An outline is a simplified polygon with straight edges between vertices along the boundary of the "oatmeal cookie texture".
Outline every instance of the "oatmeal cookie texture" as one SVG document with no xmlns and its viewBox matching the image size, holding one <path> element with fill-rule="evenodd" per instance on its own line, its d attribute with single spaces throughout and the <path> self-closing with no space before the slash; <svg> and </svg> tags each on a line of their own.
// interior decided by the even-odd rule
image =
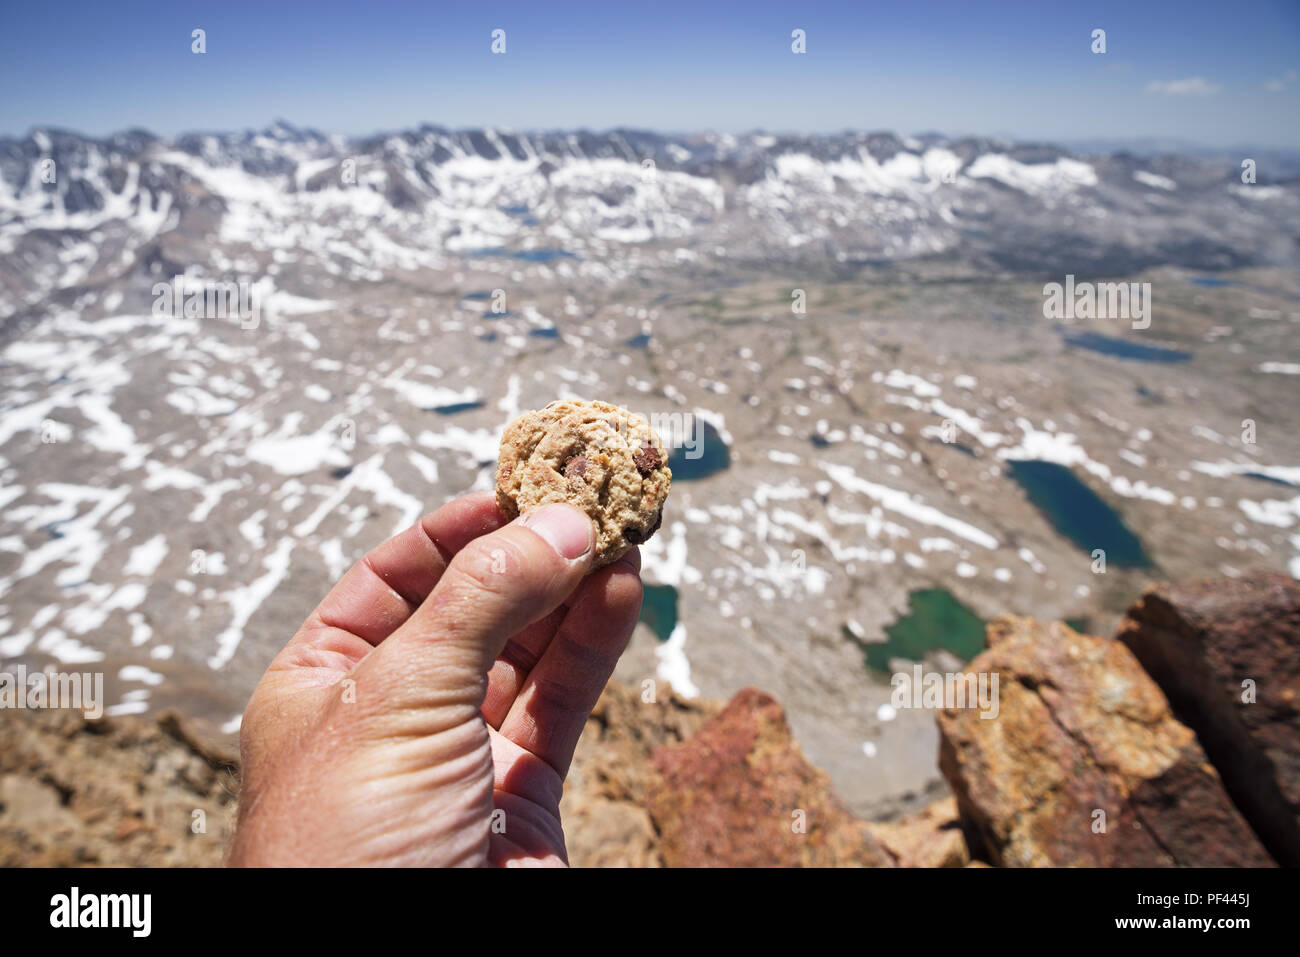
<svg viewBox="0 0 1300 957">
<path fill-rule="evenodd" d="M 548 503 L 567 502 L 585 511 L 596 524 L 595 568 L 615 561 L 631 547 L 647 540 L 659 527 L 672 476 L 664 446 L 645 419 L 616 406 L 600 401 L 562 400 L 523 415 L 508 425 L 502 437 L 496 484 L 497 501 L 503 513 L 512 518 Z"/>
</svg>

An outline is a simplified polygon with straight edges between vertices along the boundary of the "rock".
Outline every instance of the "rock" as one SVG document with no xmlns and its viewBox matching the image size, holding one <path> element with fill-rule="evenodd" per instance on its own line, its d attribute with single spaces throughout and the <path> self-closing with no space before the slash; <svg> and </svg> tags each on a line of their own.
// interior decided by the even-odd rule
<svg viewBox="0 0 1300 957">
<path fill-rule="evenodd" d="M 570 799 L 561 813 L 571 867 L 662 867 L 658 849 L 658 838 L 647 811 L 634 803 L 581 794 Z"/>
<path fill-rule="evenodd" d="M 898 867 L 963 867 L 969 865 L 971 859 L 962 831 L 955 799 L 948 796 L 896 822 L 870 823 L 869 829 L 888 853 Z"/>
<path fill-rule="evenodd" d="M 774 699 L 752 688 L 740 691 L 725 708 L 684 743 L 657 749 L 653 761 L 660 775 L 651 782 L 647 807 L 661 838 L 660 855 L 668 867 L 734 866 L 892 866 L 892 861 L 865 824 L 854 817 L 832 792 L 827 776 L 807 762 L 792 735 L 783 711 Z"/>
<path fill-rule="evenodd" d="M 1001 618 L 988 625 L 988 649 L 971 662 L 967 670 L 999 676 L 997 717 L 985 720 L 974 708 L 939 711 L 940 768 L 953 790 L 973 856 L 1004 866 L 1261 866 L 1273 863 L 1231 801 L 1192 731 L 1174 717 L 1163 694 L 1123 643 L 1075 633 L 1061 622 L 1044 625 L 1025 618 Z"/>
<path fill-rule="evenodd" d="M 722 709 L 722 703 L 687 699 L 660 685 L 650 702 L 636 689 L 612 680 L 607 686 L 587 722 L 566 781 L 561 810 L 570 864 L 579 867 L 661 867 L 657 836 L 645 804 L 650 783 L 656 772 L 650 756 L 656 747 L 683 742 L 710 717 Z"/>
<path fill-rule="evenodd" d="M 1194 730 L 1236 804 L 1279 864 L 1300 867 L 1300 581 L 1275 573 L 1240 579 L 1225 579 L 1158 585 L 1149 589 L 1130 610 L 1118 635 L 1166 694 L 1178 718 Z"/>
<path fill-rule="evenodd" d="M 220 866 L 237 796 L 237 755 L 201 743 L 181 717 L 169 712 L 156 719 L 129 716 L 87 721 L 78 712 L 53 710 L 7 710 L 0 713 L 0 866 Z M 201 819 L 204 828 L 197 833 L 194 824 Z"/>
<path fill-rule="evenodd" d="M 22 819 L 29 828 L 46 833 L 68 835 L 82 825 L 80 819 L 63 805 L 63 796 L 57 789 L 36 778 L 17 774 L 0 775 L 0 824 L 8 819 Z"/>
</svg>

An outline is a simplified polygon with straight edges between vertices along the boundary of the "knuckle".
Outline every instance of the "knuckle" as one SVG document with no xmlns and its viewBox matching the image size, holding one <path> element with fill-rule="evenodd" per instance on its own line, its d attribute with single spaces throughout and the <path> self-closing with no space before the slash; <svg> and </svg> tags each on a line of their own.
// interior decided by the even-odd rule
<svg viewBox="0 0 1300 957">
<path fill-rule="evenodd" d="M 533 542 L 516 530 L 505 530 L 499 533 L 477 539 L 467 545 L 453 559 L 449 568 L 460 584 L 478 592 L 504 594 L 552 574 L 554 561 L 547 550 L 533 547 Z"/>
<path fill-rule="evenodd" d="M 470 543 L 453 558 L 449 570 L 460 584 L 477 591 L 500 592 L 526 565 L 525 558 L 517 544 L 501 537 L 489 536 Z"/>
<path fill-rule="evenodd" d="M 617 597 L 624 598 L 639 607 L 644 595 L 644 584 L 638 571 L 632 570 L 617 569 L 611 576 L 611 583 Z"/>
<path fill-rule="evenodd" d="M 553 641 L 563 653 L 566 669 L 571 678 L 596 681 L 603 685 L 616 664 L 625 643 L 621 635 L 613 632 L 604 632 L 597 641 L 580 640 L 567 633 L 558 634 Z"/>
</svg>

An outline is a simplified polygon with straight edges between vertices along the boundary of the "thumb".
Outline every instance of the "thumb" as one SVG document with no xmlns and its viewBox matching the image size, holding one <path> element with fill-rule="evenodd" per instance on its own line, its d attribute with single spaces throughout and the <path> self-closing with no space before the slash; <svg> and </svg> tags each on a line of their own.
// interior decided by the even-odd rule
<svg viewBox="0 0 1300 957">
<path fill-rule="evenodd" d="M 472 540 L 454 556 L 435 588 L 406 622 L 373 650 L 354 670 L 358 685 L 372 689 L 367 699 L 381 703 L 386 715 L 405 709 L 414 725 L 409 731 L 422 734 L 430 730 L 426 722 L 435 712 L 452 725 L 477 714 L 486 693 L 488 671 L 512 635 L 553 611 L 572 593 L 592 565 L 595 533 L 591 520 L 575 507 L 557 502 L 532 511 L 498 531 Z"/>
</svg>

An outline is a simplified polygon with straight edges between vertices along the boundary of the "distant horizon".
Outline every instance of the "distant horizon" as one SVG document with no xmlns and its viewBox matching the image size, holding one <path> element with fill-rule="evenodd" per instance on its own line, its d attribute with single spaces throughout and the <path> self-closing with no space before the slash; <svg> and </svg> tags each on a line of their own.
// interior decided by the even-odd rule
<svg viewBox="0 0 1300 957">
<path fill-rule="evenodd" d="M 1175 137 L 1156 136 L 1142 137 L 1082 136 L 1069 139 L 1026 137 L 1003 132 L 979 133 L 966 131 L 954 133 L 931 129 L 906 132 L 884 128 L 845 128 L 805 131 L 756 128 L 733 132 L 707 128 L 674 130 L 623 124 L 611 126 L 584 125 L 544 127 L 513 127 L 499 124 L 455 125 L 429 120 L 357 133 L 330 129 L 278 117 L 263 124 L 246 124 L 223 128 L 184 128 L 174 133 L 160 133 L 143 124 L 127 125 L 99 134 L 57 124 L 35 124 L 20 134 L 0 129 L 0 140 L 26 141 L 36 133 L 61 132 L 86 139 L 102 141 L 130 133 L 142 133 L 160 140 L 173 141 L 188 136 L 225 136 L 249 133 L 264 133 L 278 126 L 354 141 L 396 135 L 426 127 L 461 133 L 489 130 L 512 135 L 542 135 L 558 133 L 590 133 L 599 135 L 624 132 L 675 138 L 707 136 L 770 136 L 807 139 L 846 136 L 889 135 L 901 140 L 937 137 L 952 142 L 971 139 L 1003 141 L 1018 146 L 1056 146 L 1076 151 L 1097 148 L 1110 152 L 1137 149 L 1150 153 L 1196 152 L 1229 154 L 1247 150 L 1259 152 L 1300 155 L 1300 145 L 1245 143 L 1216 144 Z"/>
<path fill-rule="evenodd" d="M 1179 141 L 1209 149 L 1300 149 L 1300 5 L 1292 0 L 1237 0 L 1228 10 L 1213 0 L 1075 0 L 1051 4 L 1022 0 L 986 5 L 960 0 L 924 0 L 866 5 L 840 0 L 811 4 L 774 0 L 725 0 L 709 5 L 671 0 L 647 7 L 582 0 L 543 6 L 510 0 L 490 7 L 375 0 L 364 5 L 320 0 L 309 7 L 237 0 L 179 5 L 147 0 L 116 6 L 79 0 L 0 6 L 0 130 L 20 132 L 47 125 L 98 137 L 136 126 L 170 139 L 186 131 L 259 129 L 279 116 L 346 136 L 371 136 L 418 125 L 417 118 L 436 114 L 451 129 L 592 130 L 710 131 L 734 135 L 759 128 L 812 137 L 848 130 L 969 130 L 1018 142 Z"/>
</svg>

